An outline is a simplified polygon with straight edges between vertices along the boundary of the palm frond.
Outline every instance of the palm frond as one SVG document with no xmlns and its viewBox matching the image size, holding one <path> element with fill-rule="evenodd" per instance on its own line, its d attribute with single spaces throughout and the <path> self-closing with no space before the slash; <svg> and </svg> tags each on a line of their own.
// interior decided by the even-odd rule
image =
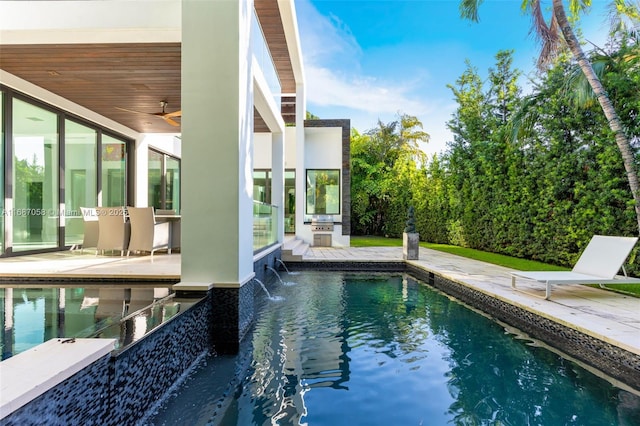
<svg viewBox="0 0 640 426">
<path fill-rule="evenodd" d="M 573 99 L 573 102 L 582 107 L 588 107 L 594 105 L 597 101 L 594 91 L 581 69 L 577 64 L 573 64 L 569 71 L 564 90 L 567 95 Z M 600 80 L 604 78 L 606 73 L 611 71 L 616 68 L 616 61 L 627 62 L 637 59 L 637 55 L 624 54 L 621 56 L 614 57 L 604 54 L 600 54 L 591 56 L 590 60 L 593 71 Z"/>
<path fill-rule="evenodd" d="M 531 31 L 541 45 L 540 53 L 537 64 L 538 68 L 543 69 L 556 58 L 561 45 L 562 38 L 560 37 L 561 32 L 556 19 L 552 14 L 549 25 L 544 16 L 540 0 L 533 0 L 528 3 L 532 18 L 532 26 Z"/>
<path fill-rule="evenodd" d="M 608 17 L 610 28 L 610 34 L 626 34 L 636 40 L 640 39 L 640 1 L 616 0 L 609 4 Z"/>
<path fill-rule="evenodd" d="M 538 117 L 536 105 L 541 102 L 545 102 L 541 94 L 534 94 L 524 97 L 518 109 L 514 114 L 509 124 L 512 141 L 516 141 L 519 139 L 526 138 L 534 134 L 534 130 L 535 126 L 538 121 Z"/>
<path fill-rule="evenodd" d="M 569 11 L 572 16 L 576 17 L 583 12 L 590 8 L 591 6 L 592 1 L 590 0 L 570 0 L 569 3 Z"/>
<path fill-rule="evenodd" d="M 459 6 L 459 10 L 461 15 L 463 19 L 468 19 L 474 22 L 479 22 L 479 13 L 478 15 L 479 6 L 482 4 L 483 0 L 461 0 Z"/>
<path fill-rule="evenodd" d="M 543 69 L 554 61 L 557 57 L 563 46 L 561 35 L 561 31 L 556 18 L 555 15 L 552 15 L 550 24 L 547 31 L 546 37 L 542 39 L 542 44 L 540 53 L 537 64 L 539 69 Z"/>
</svg>

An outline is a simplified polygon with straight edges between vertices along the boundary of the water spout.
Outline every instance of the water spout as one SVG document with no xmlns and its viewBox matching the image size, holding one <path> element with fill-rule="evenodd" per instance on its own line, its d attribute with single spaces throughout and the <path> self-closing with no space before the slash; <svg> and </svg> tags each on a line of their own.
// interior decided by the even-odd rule
<svg viewBox="0 0 640 426">
<path fill-rule="evenodd" d="M 293 272 L 289 271 L 285 263 L 281 259 L 277 258 L 276 257 L 275 262 L 281 264 L 284 269 L 287 273 L 289 275 L 296 275 L 299 273 L 297 272 Z"/>
<path fill-rule="evenodd" d="M 286 265 L 281 259 L 277 258 L 276 257 L 275 262 L 281 264 L 287 273 L 290 273 Z"/>
<path fill-rule="evenodd" d="M 269 299 L 271 299 L 271 295 L 265 286 L 259 279 L 255 278 L 252 279 L 259 284 Z"/>
<path fill-rule="evenodd" d="M 266 268 L 274 273 L 278 279 L 281 285 L 284 285 L 284 283 L 277 271 L 274 268 L 267 265 L 266 264 Z"/>
</svg>

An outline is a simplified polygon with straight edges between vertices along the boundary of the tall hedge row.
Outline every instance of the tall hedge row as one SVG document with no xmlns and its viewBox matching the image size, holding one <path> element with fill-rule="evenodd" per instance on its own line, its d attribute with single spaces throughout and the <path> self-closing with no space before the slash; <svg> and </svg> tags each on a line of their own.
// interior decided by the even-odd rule
<svg viewBox="0 0 640 426">
<path fill-rule="evenodd" d="M 596 103 L 577 98 L 570 85 L 575 65 L 565 60 L 538 77 L 531 92 L 525 96 L 517 83 L 520 73 L 511 66 L 512 52 L 504 51 L 496 54 L 496 65 L 488 71 L 488 78 L 483 79 L 471 64 L 450 88 L 459 106 L 448 124 L 454 136 L 445 152 L 428 160 L 415 151 L 415 142 L 427 138 L 419 121 L 409 115 L 401 115 L 398 120 L 361 134 L 354 130 L 352 137 L 352 230 L 357 234 L 401 236 L 409 206 L 414 206 L 416 213 L 416 227 L 423 241 L 454 244 L 571 267 L 593 234 L 638 236 L 633 203 L 621 157 L 603 114 Z M 640 118 L 640 73 L 638 47 L 625 47 L 607 56 L 607 71 L 601 77 L 636 147 L 640 144 Z M 629 272 L 640 275 L 640 263 L 633 252 Z"/>
</svg>

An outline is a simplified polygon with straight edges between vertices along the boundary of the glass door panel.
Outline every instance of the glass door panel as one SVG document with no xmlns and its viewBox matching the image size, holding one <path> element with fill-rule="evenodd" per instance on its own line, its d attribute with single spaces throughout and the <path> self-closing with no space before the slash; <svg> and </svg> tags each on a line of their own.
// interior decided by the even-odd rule
<svg viewBox="0 0 640 426">
<path fill-rule="evenodd" d="M 97 203 L 97 160 L 96 156 L 97 142 L 97 132 L 90 128 L 66 119 L 65 124 L 65 245 L 81 244 L 83 240 L 84 228 L 80 207 L 95 207 Z"/>
<path fill-rule="evenodd" d="M 108 207 L 117 206 L 126 206 L 126 143 L 107 135 L 103 135 L 102 140 L 102 206 Z"/>
<path fill-rule="evenodd" d="M 13 208 L 11 214 L 13 233 L 13 251 L 19 251 L 58 247 L 58 167 L 59 163 L 58 152 L 58 131 L 56 114 L 18 99 L 13 99 L 13 136 L 12 140 L 13 164 Z"/>
<path fill-rule="evenodd" d="M 162 197 L 163 193 L 162 189 L 163 165 L 163 161 L 164 155 L 154 150 L 148 150 L 148 205 L 157 209 L 163 209 Z"/>
<path fill-rule="evenodd" d="M 285 182 L 284 191 L 285 195 L 284 204 L 284 211 L 285 233 L 295 233 L 295 170 L 287 170 L 285 173 Z"/>
<path fill-rule="evenodd" d="M 173 210 L 179 213 L 180 209 L 180 160 L 169 156 L 166 156 L 166 209 Z"/>
</svg>

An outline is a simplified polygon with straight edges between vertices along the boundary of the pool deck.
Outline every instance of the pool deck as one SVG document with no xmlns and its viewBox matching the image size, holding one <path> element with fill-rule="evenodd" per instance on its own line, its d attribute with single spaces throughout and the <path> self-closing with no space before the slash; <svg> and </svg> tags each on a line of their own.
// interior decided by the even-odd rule
<svg viewBox="0 0 640 426">
<path fill-rule="evenodd" d="M 420 247 L 419 260 L 407 262 L 456 282 L 462 283 L 501 300 L 535 313 L 634 353 L 640 355 L 640 299 L 615 293 L 610 291 L 579 285 L 554 286 L 549 300 L 544 300 L 545 289 L 544 284 L 524 279 L 518 279 L 518 290 L 512 289 L 509 269 L 494 265 Z M 38 279 L 63 280 L 67 278 L 79 279 L 124 280 L 171 280 L 180 281 L 180 254 L 157 254 L 153 256 L 133 256 L 129 258 L 116 256 L 97 256 L 90 252 L 81 253 L 77 251 L 31 255 L 0 259 L 0 286 L 19 286 L 21 277 L 27 280 Z M 317 262 L 369 262 L 402 261 L 402 247 L 332 248 L 309 247 L 302 261 Z"/>
</svg>

